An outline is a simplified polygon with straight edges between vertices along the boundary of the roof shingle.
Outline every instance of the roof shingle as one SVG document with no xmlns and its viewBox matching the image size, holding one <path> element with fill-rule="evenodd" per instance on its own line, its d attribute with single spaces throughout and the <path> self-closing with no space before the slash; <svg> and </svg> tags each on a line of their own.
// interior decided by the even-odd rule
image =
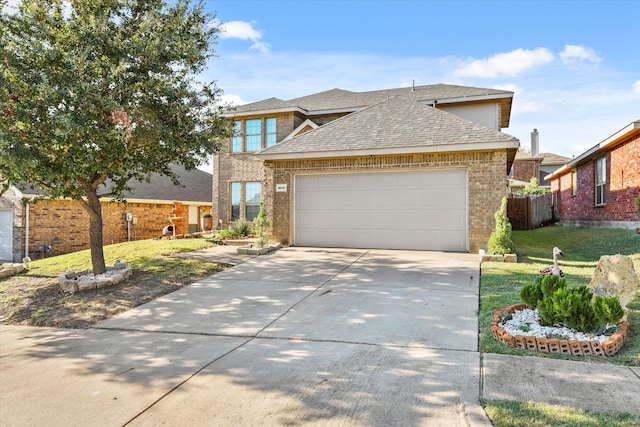
<svg viewBox="0 0 640 427">
<path fill-rule="evenodd" d="M 519 142 L 515 137 L 483 126 L 442 110 L 425 105 L 403 96 L 396 96 L 328 123 L 314 130 L 275 145 L 258 153 L 258 158 L 262 155 L 341 151 L 353 151 L 356 156 L 358 150 L 386 149 L 472 143 L 484 143 Z"/>
</svg>

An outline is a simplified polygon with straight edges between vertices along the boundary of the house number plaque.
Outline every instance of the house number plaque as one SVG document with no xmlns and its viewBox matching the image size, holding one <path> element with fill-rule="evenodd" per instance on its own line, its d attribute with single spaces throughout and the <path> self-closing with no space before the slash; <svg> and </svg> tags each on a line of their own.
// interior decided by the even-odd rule
<svg viewBox="0 0 640 427">
<path fill-rule="evenodd" d="M 287 184 L 276 184 L 276 192 L 287 192 Z"/>
</svg>

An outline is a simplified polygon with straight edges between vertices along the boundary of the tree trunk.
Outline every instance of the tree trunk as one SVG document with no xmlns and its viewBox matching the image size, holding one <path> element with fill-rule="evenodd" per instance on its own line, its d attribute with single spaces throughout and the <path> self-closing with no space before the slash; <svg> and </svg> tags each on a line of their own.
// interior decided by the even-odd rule
<svg viewBox="0 0 640 427">
<path fill-rule="evenodd" d="M 87 201 L 83 204 L 88 212 L 90 219 L 89 227 L 90 241 L 90 246 L 93 274 L 96 275 L 101 274 L 106 272 L 106 268 L 103 249 L 103 229 L 101 204 L 99 198 L 95 192 L 91 193 L 87 191 Z"/>
</svg>

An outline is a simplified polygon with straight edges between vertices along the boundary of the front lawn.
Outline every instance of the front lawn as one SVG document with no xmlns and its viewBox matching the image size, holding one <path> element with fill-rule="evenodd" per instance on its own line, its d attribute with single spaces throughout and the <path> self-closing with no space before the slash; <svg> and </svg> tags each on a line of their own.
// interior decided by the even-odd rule
<svg viewBox="0 0 640 427">
<path fill-rule="evenodd" d="M 555 245 L 563 250 L 565 256 L 559 259 L 560 268 L 564 271 L 568 286 L 572 287 L 589 284 L 601 255 L 627 254 L 632 258 L 636 272 L 640 274 L 640 235 L 633 230 L 584 228 L 552 226 L 528 231 L 515 231 L 512 236 L 517 247 L 518 263 L 505 263 L 487 262 L 482 264 L 480 295 L 480 352 L 539 356 L 584 361 L 585 357 L 526 351 L 509 347 L 495 340 L 490 332 L 490 323 L 494 309 L 521 302 L 520 291 L 523 286 L 535 280 L 540 269 L 553 264 L 552 250 Z M 640 366 L 640 295 L 628 305 L 629 311 L 630 331 L 627 342 L 622 350 L 614 357 L 589 357 L 589 361 L 634 366 Z"/>
<path fill-rule="evenodd" d="M 116 259 L 130 263 L 133 269 L 132 278 L 110 288 L 96 289 L 71 294 L 59 291 L 57 276 L 66 272 L 91 269 L 90 251 L 86 250 L 32 261 L 27 272 L 0 280 L 0 323 L 6 324 L 74 328 L 87 328 L 94 324 L 149 301 L 216 273 L 226 268 L 216 263 L 201 260 L 174 257 L 173 254 L 207 248 L 215 245 L 214 240 L 207 238 L 194 239 L 160 240 L 143 240 L 104 246 L 106 265 L 113 265 Z"/>
</svg>

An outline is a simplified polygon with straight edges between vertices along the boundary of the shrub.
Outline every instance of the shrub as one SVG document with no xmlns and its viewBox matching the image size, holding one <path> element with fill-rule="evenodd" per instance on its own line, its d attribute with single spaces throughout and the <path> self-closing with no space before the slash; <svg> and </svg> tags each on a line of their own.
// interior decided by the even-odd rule
<svg viewBox="0 0 640 427">
<path fill-rule="evenodd" d="M 551 190 L 545 187 L 540 187 L 538 178 L 532 177 L 529 182 L 522 190 L 516 191 L 516 194 L 521 195 L 529 196 L 530 195 L 541 195 L 549 193 Z"/>
<path fill-rule="evenodd" d="M 218 238 L 224 239 L 239 238 L 249 236 L 252 232 L 252 224 L 244 219 L 239 219 L 234 222 L 230 224 L 229 229 L 225 230 L 221 230 L 218 234 Z"/>
<path fill-rule="evenodd" d="M 536 282 L 525 285 L 520 292 L 520 296 L 523 302 L 534 309 L 538 307 L 538 302 L 542 300 L 543 296 L 539 280 L 536 280 Z"/>
<path fill-rule="evenodd" d="M 616 324 L 620 322 L 624 313 L 617 297 L 604 298 L 599 296 L 593 299 L 593 294 L 586 285 L 575 288 L 567 288 L 565 279 L 558 276 L 546 275 L 537 277 L 536 282 L 525 285 L 521 290 L 520 295 L 523 302 L 532 307 L 538 309 L 542 325 L 547 326 L 558 324 L 563 324 L 575 330 L 587 333 L 603 328 L 597 326 L 607 324 Z"/>
<path fill-rule="evenodd" d="M 245 237 L 251 235 L 253 231 L 252 228 L 252 223 L 243 218 L 241 218 L 233 222 L 230 226 L 230 230 L 238 237 Z"/>
<path fill-rule="evenodd" d="M 260 209 L 259 213 L 253 222 L 256 234 L 259 236 L 258 244 L 265 244 L 265 235 L 264 237 L 265 230 L 270 224 L 268 217 L 267 212 L 262 202 L 260 202 Z"/>
<path fill-rule="evenodd" d="M 624 311 L 619 301 L 616 297 L 605 297 L 597 296 L 593 304 L 594 312 L 599 322 L 603 324 L 616 324 L 621 321 L 624 315 Z"/>
<path fill-rule="evenodd" d="M 535 282 L 525 285 L 521 290 L 520 294 L 522 301 L 533 308 L 537 308 L 540 301 L 546 298 L 551 298 L 556 290 L 566 287 L 566 279 L 559 276 L 549 275 L 543 275 L 536 278 Z"/>
<path fill-rule="evenodd" d="M 496 225 L 495 231 L 491 233 L 488 243 L 488 249 L 489 253 L 497 254 L 501 255 L 515 253 L 516 248 L 512 240 L 512 227 L 506 214 L 507 206 L 507 201 L 506 197 L 503 197 L 500 209 L 494 214 Z"/>
</svg>

